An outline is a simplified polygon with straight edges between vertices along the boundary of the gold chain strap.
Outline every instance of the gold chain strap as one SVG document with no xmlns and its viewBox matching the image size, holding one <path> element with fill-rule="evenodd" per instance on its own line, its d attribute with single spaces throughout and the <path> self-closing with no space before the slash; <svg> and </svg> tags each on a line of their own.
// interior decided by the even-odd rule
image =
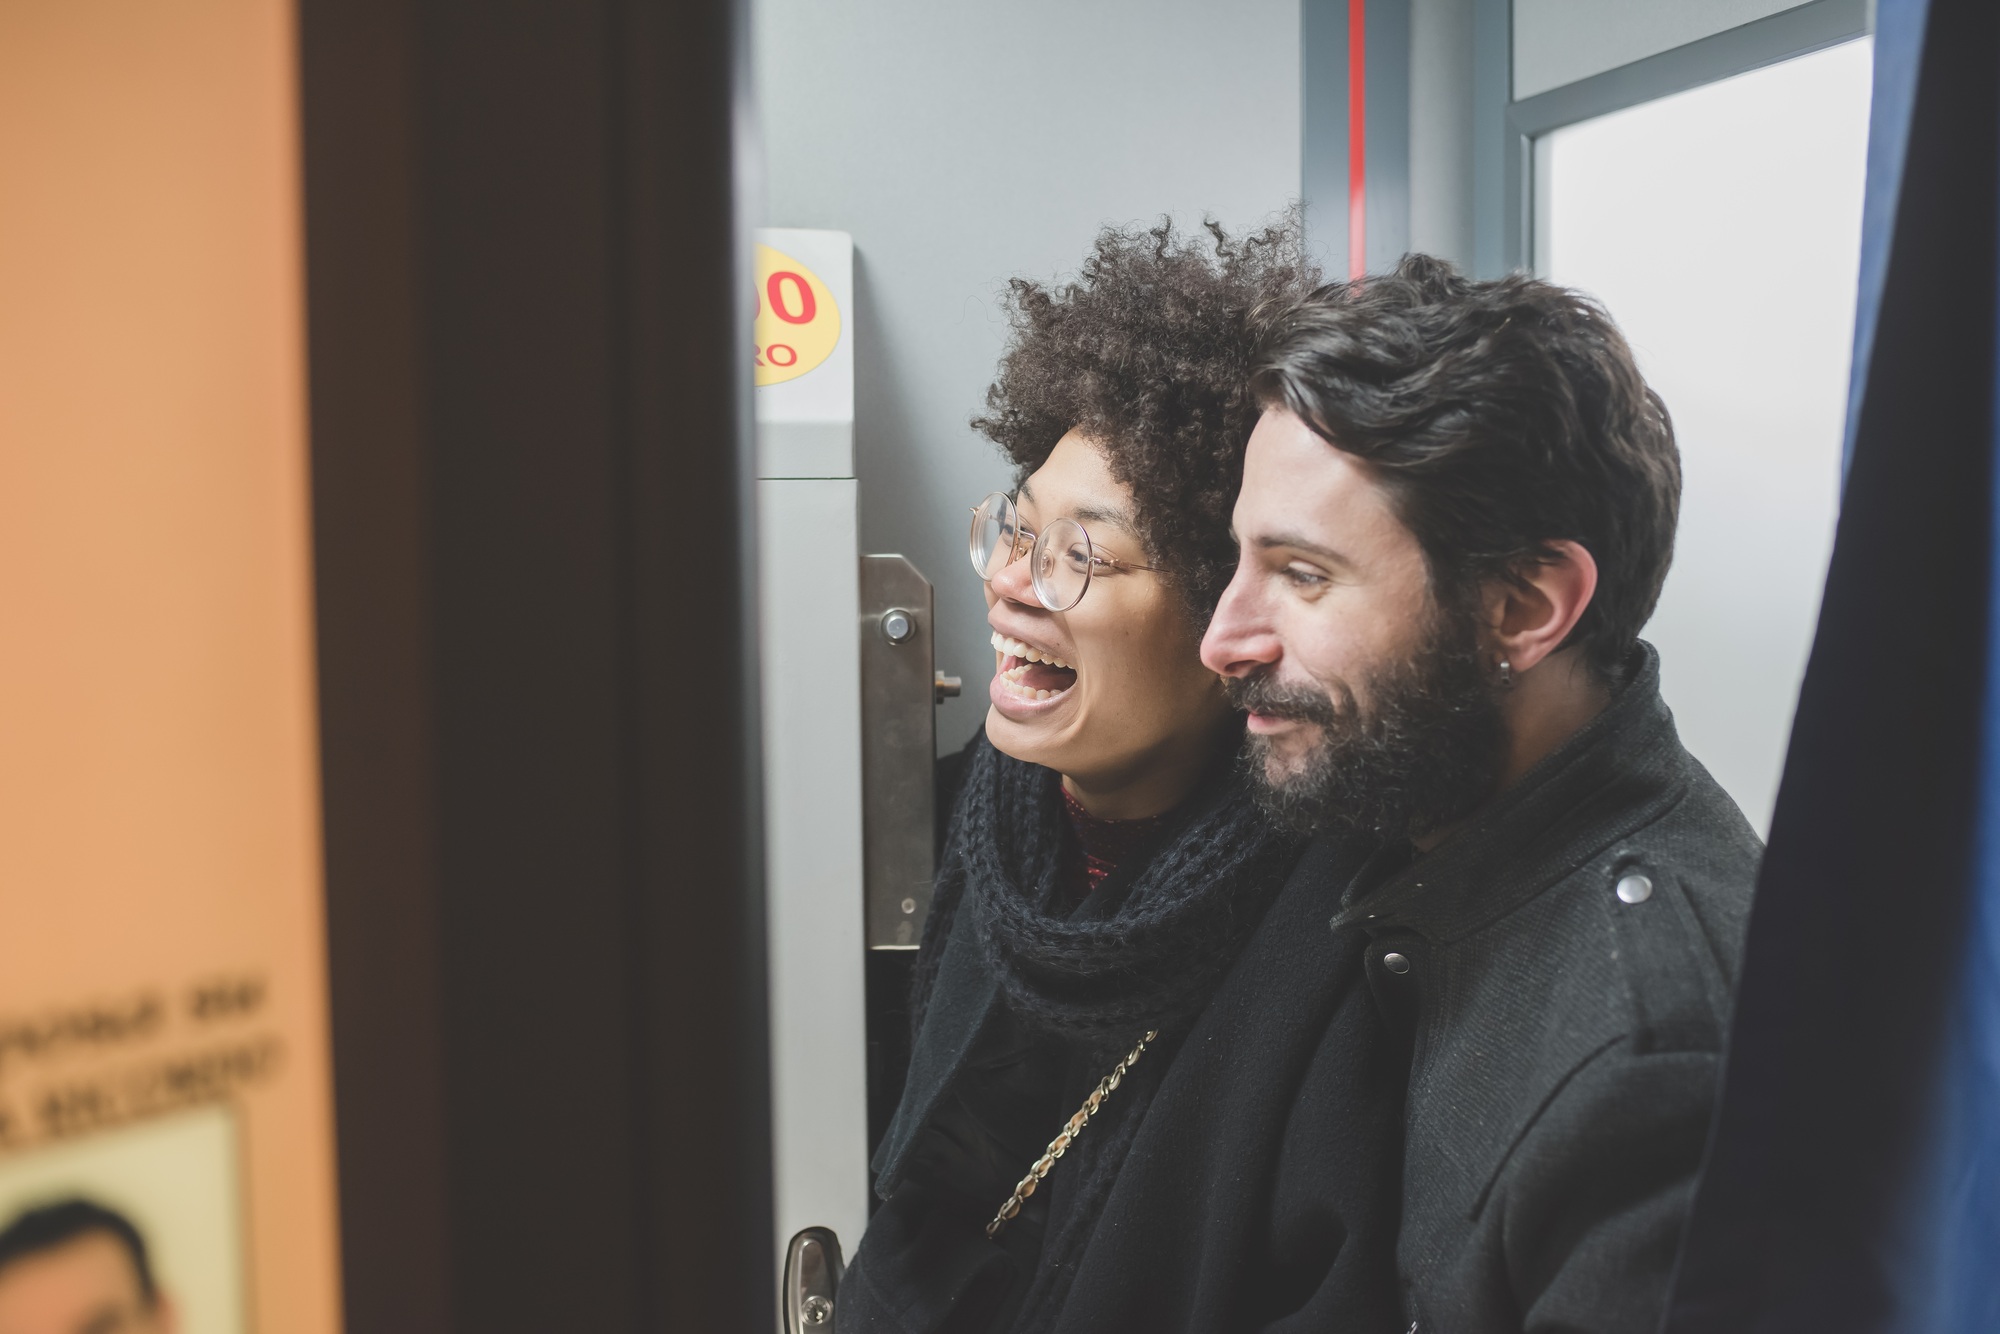
<svg viewBox="0 0 2000 1334">
<path fill-rule="evenodd" d="M 1150 1042 L 1158 1037 L 1157 1030 L 1149 1030 L 1132 1049 L 1100 1082 L 1014 1189 L 1013 1193 L 985 1229 L 988 1238 L 996 1237 L 1007 1222 L 1017 1216 L 1023 1204 L 1033 1193 L 1108 1097 L 1120 1084 L 1125 1074 L 1140 1058 Z"/>
</svg>

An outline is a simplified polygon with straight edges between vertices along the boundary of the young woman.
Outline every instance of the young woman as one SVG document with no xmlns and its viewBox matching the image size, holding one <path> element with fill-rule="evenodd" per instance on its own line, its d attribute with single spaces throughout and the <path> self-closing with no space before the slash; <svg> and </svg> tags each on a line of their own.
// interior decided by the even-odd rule
<svg viewBox="0 0 2000 1334">
<path fill-rule="evenodd" d="M 996 663 L 985 733 L 969 747 L 915 976 L 913 1053 L 903 1099 L 874 1159 L 879 1207 L 841 1285 L 835 1319 L 841 1333 L 1249 1327 L 1305 1304 L 1300 1288 L 1343 1317 L 1328 1328 L 1388 1331 L 1394 1316 L 1394 1156 L 1361 1155 L 1330 1193 L 1290 1223 L 1265 1219 L 1202 1256 L 1214 1269 L 1185 1310 L 1158 1312 L 1159 1277 L 1101 1242 L 1125 1226 L 1117 1192 L 1167 1151 L 1140 1135 L 1155 1104 L 1199 1102 L 1217 1091 L 1174 1084 L 1176 1055 L 1203 1038 L 1202 1017 L 1304 846 L 1261 816 L 1235 767 L 1243 725 L 1198 654 L 1201 632 L 1234 563 L 1228 520 L 1255 406 L 1245 390 L 1258 307 L 1309 290 L 1316 281 L 1293 222 L 1235 242 L 1214 227 L 1197 240 L 1160 228 L 1102 234 L 1076 282 L 1053 288 L 1017 279 L 1012 285 L 1013 341 L 977 426 L 1017 465 L 1018 489 L 986 497 L 972 513 L 971 560 L 985 587 Z"/>
</svg>

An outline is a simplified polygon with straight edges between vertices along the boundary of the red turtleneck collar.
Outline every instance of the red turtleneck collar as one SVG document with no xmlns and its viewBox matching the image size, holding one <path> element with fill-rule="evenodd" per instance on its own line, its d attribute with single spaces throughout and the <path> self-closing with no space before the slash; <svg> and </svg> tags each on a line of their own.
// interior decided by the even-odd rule
<svg viewBox="0 0 2000 1334">
<path fill-rule="evenodd" d="M 1061 789 L 1065 812 L 1078 857 L 1066 858 L 1064 890 L 1072 907 L 1094 891 L 1120 863 L 1149 844 L 1167 819 L 1167 815 L 1121 820 L 1103 819 L 1090 815 L 1065 787 Z"/>
</svg>

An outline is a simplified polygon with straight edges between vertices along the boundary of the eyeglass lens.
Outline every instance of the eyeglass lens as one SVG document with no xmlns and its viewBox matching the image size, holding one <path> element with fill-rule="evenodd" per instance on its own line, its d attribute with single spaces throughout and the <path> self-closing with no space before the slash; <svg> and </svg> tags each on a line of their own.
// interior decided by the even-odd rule
<svg viewBox="0 0 2000 1334">
<path fill-rule="evenodd" d="M 1005 492 L 992 492 L 972 513 L 972 532 L 968 546 L 972 560 L 972 571 L 989 584 L 1020 552 L 1020 516 L 1014 512 L 1014 499 Z"/>
<path fill-rule="evenodd" d="M 1093 561 L 1090 539 L 1082 526 L 1073 520 L 1065 518 L 1053 521 L 1037 536 L 1032 555 L 1032 581 L 1038 598 L 1050 611 L 1065 611 L 1078 604 L 1088 587 Z"/>
<path fill-rule="evenodd" d="M 1066 611 L 1078 604 L 1088 586 L 1094 559 L 1089 536 L 1079 523 L 1067 518 L 1055 520 L 1034 539 L 1030 562 L 1031 579 L 1038 601 L 1050 611 Z M 1017 510 L 1010 496 L 997 492 L 989 494 L 974 511 L 969 536 L 969 554 L 974 570 L 984 582 L 993 580 L 1021 553 L 1021 533 Z"/>
<path fill-rule="evenodd" d="M 969 554 L 975 571 L 983 581 L 991 581 L 1018 554 L 1019 534 L 1018 517 L 1010 496 L 996 492 L 988 495 L 974 511 L 969 538 Z"/>
</svg>

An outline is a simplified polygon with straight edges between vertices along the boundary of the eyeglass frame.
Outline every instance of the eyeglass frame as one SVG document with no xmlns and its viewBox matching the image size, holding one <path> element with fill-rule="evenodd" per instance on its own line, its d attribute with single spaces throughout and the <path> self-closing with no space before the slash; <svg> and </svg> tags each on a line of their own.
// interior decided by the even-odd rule
<svg viewBox="0 0 2000 1334">
<path fill-rule="evenodd" d="M 1015 539 L 1012 553 L 991 576 L 975 565 L 975 571 L 986 584 L 1025 555 L 1031 555 L 1055 522 L 1066 521 L 1074 525 L 1082 536 L 1089 563 L 1085 568 L 1083 586 L 1072 601 L 1061 607 L 1051 606 L 1031 573 L 1030 582 L 1038 602 L 1047 610 L 1058 613 L 1067 612 L 1079 605 L 1087 593 L 1098 565 L 1120 572 L 1133 570 L 1161 573 L 1159 568 L 1120 559 L 1101 550 L 1081 521 L 1063 515 L 1038 531 L 1030 532 L 1021 521 L 1018 493 L 991 492 L 970 510 L 975 528 L 980 514 L 996 496 L 1004 500 L 1015 517 Z"/>
</svg>

